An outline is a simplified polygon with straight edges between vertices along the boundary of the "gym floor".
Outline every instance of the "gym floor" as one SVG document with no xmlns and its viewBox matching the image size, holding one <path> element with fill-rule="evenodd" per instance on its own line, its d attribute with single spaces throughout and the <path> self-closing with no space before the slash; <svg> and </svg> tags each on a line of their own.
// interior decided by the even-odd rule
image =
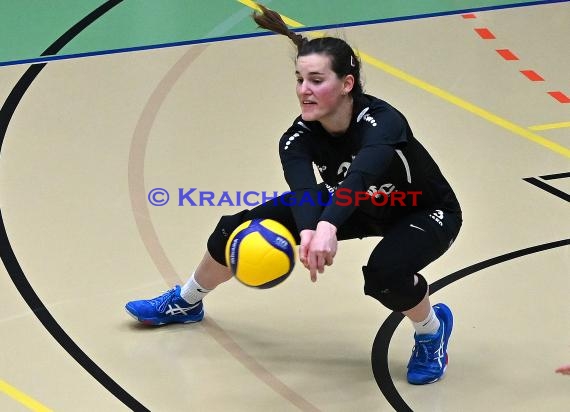
<svg viewBox="0 0 570 412">
<path fill-rule="evenodd" d="M 203 254 L 207 237 L 221 216 L 248 207 L 236 193 L 287 191 L 277 154 L 277 141 L 299 112 L 295 94 L 294 51 L 288 39 L 262 32 L 249 17 L 255 5 L 247 0 L 147 2 L 88 0 L 80 2 L 13 2 L 0 14 L 0 141 L 1 271 L 0 410 L 5 411 L 318 411 L 566 411 L 570 403 L 570 377 L 554 374 L 555 368 L 570 361 L 569 249 L 570 151 L 570 1 L 434 1 L 383 2 L 328 0 L 275 0 L 264 3 L 288 18 L 289 25 L 316 36 L 322 33 L 343 37 L 361 54 L 366 91 L 391 103 L 406 115 L 418 139 L 427 147 L 453 186 L 463 207 L 464 226 L 453 248 L 422 272 L 432 284 L 432 302 L 445 301 L 454 311 L 455 325 L 449 348 L 450 365 L 442 382 L 420 387 L 406 384 L 406 366 L 413 343 L 412 326 L 364 294 L 361 268 L 378 238 L 341 242 L 335 263 L 313 284 L 300 264 L 285 283 L 268 290 L 252 290 L 231 279 L 205 299 L 206 319 L 200 324 L 149 328 L 138 324 L 123 311 L 126 301 L 154 297 L 188 277 Z M 148 195 L 158 187 L 170 193 L 170 202 L 162 206 L 151 205 Z M 213 192 L 216 202 L 226 190 L 235 204 L 202 202 L 198 192 Z M 178 203 L 179 192 L 194 188 L 196 206 Z"/>
</svg>

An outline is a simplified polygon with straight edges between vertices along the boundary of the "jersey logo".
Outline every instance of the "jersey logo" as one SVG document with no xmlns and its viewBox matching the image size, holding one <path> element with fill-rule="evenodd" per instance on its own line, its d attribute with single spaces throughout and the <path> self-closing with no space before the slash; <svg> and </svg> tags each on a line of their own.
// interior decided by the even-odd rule
<svg viewBox="0 0 570 412">
<path fill-rule="evenodd" d="M 361 111 L 357 117 L 357 123 L 359 123 L 362 119 L 364 115 L 368 112 L 369 108 L 370 107 L 367 107 Z"/>
<path fill-rule="evenodd" d="M 369 123 L 374 127 L 378 126 L 376 120 L 370 115 L 366 113 L 369 111 L 369 107 L 367 107 L 361 111 L 357 117 L 357 123 L 358 123 L 362 120 Z"/>
<path fill-rule="evenodd" d="M 285 144 L 284 150 L 288 150 L 289 147 L 294 140 L 299 137 L 303 134 L 303 131 L 300 131 L 295 133 L 291 136 L 290 136 Z"/>
<path fill-rule="evenodd" d="M 367 122 L 371 124 L 374 127 L 378 126 L 376 121 L 371 115 L 367 114 L 366 114 L 363 119 Z"/>
<path fill-rule="evenodd" d="M 351 163 L 349 162 L 343 162 L 339 167 L 338 172 L 337 170 L 337 175 L 341 176 L 344 178 L 345 178 L 349 168 L 350 168 Z"/>
<path fill-rule="evenodd" d="M 381 185 L 378 187 L 374 185 L 370 186 L 367 191 L 370 196 L 375 196 L 373 197 L 378 198 L 383 195 L 380 193 L 384 193 L 385 196 L 389 196 L 396 188 L 392 183 L 386 183 Z"/>
<path fill-rule="evenodd" d="M 342 177 L 345 178 L 349 169 L 351 165 L 351 162 L 346 161 L 342 163 L 341 163 L 337 171 L 337 175 Z M 355 155 L 351 155 L 351 160 L 354 160 L 356 156 Z"/>
</svg>

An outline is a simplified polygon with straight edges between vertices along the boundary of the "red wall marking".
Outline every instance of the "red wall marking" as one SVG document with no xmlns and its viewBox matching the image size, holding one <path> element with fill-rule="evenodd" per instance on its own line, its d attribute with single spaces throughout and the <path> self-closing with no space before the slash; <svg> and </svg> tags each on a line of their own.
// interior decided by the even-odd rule
<svg viewBox="0 0 570 412">
<path fill-rule="evenodd" d="M 464 14 L 461 16 L 465 19 L 475 19 L 476 17 L 477 16 L 473 13 L 467 13 L 469 14 Z"/>
<path fill-rule="evenodd" d="M 534 81 L 544 81 L 544 78 L 534 71 L 532 70 L 521 70 L 521 73 L 529 79 L 529 80 Z"/>
<path fill-rule="evenodd" d="M 519 60 L 519 58 L 513 53 L 510 50 L 506 49 L 499 49 L 501 50 L 496 50 L 498 54 L 502 56 L 505 60 Z"/>
<path fill-rule="evenodd" d="M 488 29 L 486 28 L 475 28 L 474 30 L 477 32 L 482 39 L 496 39 L 495 35 Z"/>
</svg>

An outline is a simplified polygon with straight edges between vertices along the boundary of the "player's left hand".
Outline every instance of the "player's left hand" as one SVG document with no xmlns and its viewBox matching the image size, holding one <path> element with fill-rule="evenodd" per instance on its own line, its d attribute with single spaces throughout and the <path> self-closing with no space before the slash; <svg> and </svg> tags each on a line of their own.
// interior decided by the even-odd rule
<svg viewBox="0 0 570 412">
<path fill-rule="evenodd" d="M 324 265 L 328 266 L 332 265 L 337 251 L 337 239 L 336 234 L 337 228 L 329 222 L 324 221 L 320 221 L 317 226 L 316 231 L 309 245 L 307 255 L 308 267 L 310 272 L 311 280 L 316 283 L 317 277 L 317 273 L 324 273 Z"/>
<path fill-rule="evenodd" d="M 309 246 L 315 234 L 315 230 L 304 229 L 300 233 L 299 257 L 301 262 L 305 267 L 305 268 L 309 269 L 308 258 L 308 254 Z"/>
</svg>

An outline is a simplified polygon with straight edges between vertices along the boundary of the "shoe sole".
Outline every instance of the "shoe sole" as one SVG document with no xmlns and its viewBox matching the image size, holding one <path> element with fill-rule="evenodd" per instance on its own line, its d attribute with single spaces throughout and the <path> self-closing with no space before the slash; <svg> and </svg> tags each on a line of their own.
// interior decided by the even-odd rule
<svg viewBox="0 0 570 412">
<path fill-rule="evenodd" d="M 197 323 L 203 320 L 204 316 L 204 312 L 203 310 L 195 317 L 197 318 L 193 318 L 186 320 L 177 320 L 173 319 L 168 321 L 160 321 L 155 318 L 140 318 L 134 314 L 130 312 L 127 308 L 125 308 L 126 312 L 133 318 L 138 321 L 146 325 L 153 326 L 159 326 L 163 325 L 176 323 L 183 324 L 193 323 Z"/>
</svg>

